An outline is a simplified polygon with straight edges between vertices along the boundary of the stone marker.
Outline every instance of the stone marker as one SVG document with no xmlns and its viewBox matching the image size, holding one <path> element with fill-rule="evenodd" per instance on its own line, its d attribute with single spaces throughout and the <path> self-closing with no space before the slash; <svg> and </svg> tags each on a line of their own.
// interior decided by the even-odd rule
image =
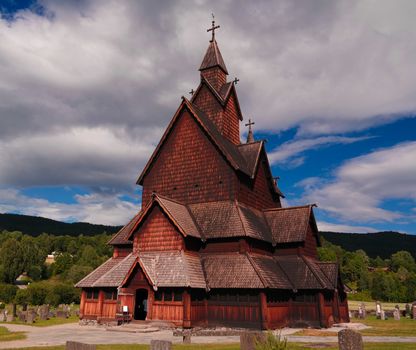
<svg viewBox="0 0 416 350">
<path fill-rule="evenodd" d="M 30 323 L 34 323 L 35 320 L 37 315 L 35 312 L 32 312 L 28 311 L 26 315 L 26 322 L 32 324 Z"/>
<path fill-rule="evenodd" d="M 361 302 L 362 314 L 362 319 L 365 319 L 366 317 L 366 306 L 364 302 L 362 304 Z"/>
<path fill-rule="evenodd" d="M 150 350 L 172 350 L 172 342 L 168 341 L 158 340 L 151 340 L 150 346 Z"/>
<path fill-rule="evenodd" d="M 69 316 L 68 317 L 68 312 L 66 311 L 58 310 L 56 313 L 56 317 L 59 318 L 68 318 Z"/>
<path fill-rule="evenodd" d="M 266 334 L 263 333 L 258 331 L 249 331 L 245 332 L 240 333 L 240 349 L 243 350 L 255 350 L 256 348 L 256 343 L 259 342 L 265 342 L 266 340 Z"/>
<path fill-rule="evenodd" d="M 6 311 L 2 311 L 1 313 L 0 311 L 0 322 L 5 322 L 7 318 L 7 316 L 5 312 Z"/>
<path fill-rule="evenodd" d="M 405 309 L 405 316 L 407 317 L 411 317 L 411 309 L 409 304 L 407 303 L 406 302 Z"/>
<path fill-rule="evenodd" d="M 400 310 L 399 305 L 396 305 L 394 310 L 393 312 L 393 316 L 395 320 L 399 321 L 400 319 Z"/>
<path fill-rule="evenodd" d="M 50 310 L 49 309 L 49 305 L 43 305 L 41 306 L 40 306 L 38 311 L 40 319 L 43 320 L 48 320 L 49 318 L 49 314 Z"/>
<path fill-rule="evenodd" d="M 183 343 L 190 344 L 191 342 L 191 331 L 189 330 L 187 330 L 183 332 Z"/>
<path fill-rule="evenodd" d="M 7 317 L 6 322 L 11 322 L 15 321 L 15 318 L 13 314 L 8 314 Z"/>
<path fill-rule="evenodd" d="M 381 317 L 381 310 L 382 310 L 380 302 L 377 301 L 376 304 L 376 317 L 379 318 Z"/>
<path fill-rule="evenodd" d="M 344 329 L 339 332 L 338 333 L 338 338 L 339 350 L 363 350 L 363 343 L 361 334 L 351 329 Z"/>
<path fill-rule="evenodd" d="M 385 311 L 383 310 L 381 310 L 380 315 L 380 319 L 382 320 L 386 320 L 386 318 Z"/>
<path fill-rule="evenodd" d="M 96 345 L 80 343 L 81 342 L 69 341 L 68 341 L 67 340 L 65 349 L 68 350 L 96 350 Z"/>
<path fill-rule="evenodd" d="M 18 317 L 19 321 L 24 322 L 26 322 L 26 312 L 18 312 Z"/>
</svg>

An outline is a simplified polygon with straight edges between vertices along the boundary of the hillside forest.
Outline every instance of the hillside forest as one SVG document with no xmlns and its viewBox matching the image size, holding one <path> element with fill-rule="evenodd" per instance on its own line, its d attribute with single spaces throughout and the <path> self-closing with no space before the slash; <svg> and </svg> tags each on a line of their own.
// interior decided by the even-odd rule
<svg viewBox="0 0 416 350">
<path fill-rule="evenodd" d="M 0 302 L 8 303 L 40 305 L 46 303 L 52 305 L 58 305 L 64 303 L 79 302 L 80 291 L 73 285 L 110 257 L 112 252 L 111 247 L 107 244 L 112 234 L 103 233 L 91 236 L 77 235 L 79 236 L 41 234 L 35 237 L 17 231 L 11 232 L 3 230 L 0 234 Z M 348 251 L 322 238 L 322 247 L 318 248 L 319 258 L 324 261 L 339 261 L 341 275 L 345 284 L 356 292 L 348 294 L 350 299 L 367 301 L 376 300 L 394 302 L 411 302 L 416 300 L 416 263 L 414 258 L 408 251 L 402 250 L 391 254 L 388 258 L 374 257 L 369 257 L 364 249 Z M 23 283 L 22 279 L 29 283 L 28 289 L 18 289 L 15 284 Z M 46 263 L 47 256 L 53 252 L 56 260 L 52 263 Z"/>
</svg>

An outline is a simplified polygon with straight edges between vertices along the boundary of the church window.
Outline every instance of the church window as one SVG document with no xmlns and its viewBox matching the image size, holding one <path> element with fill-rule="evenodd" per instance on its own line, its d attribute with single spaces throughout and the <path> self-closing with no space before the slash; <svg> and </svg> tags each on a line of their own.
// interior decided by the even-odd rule
<svg viewBox="0 0 416 350">
<path fill-rule="evenodd" d="M 163 292 L 159 290 L 155 292 L 155 301 L 162 301 L 163 299 Z"/>
<path fill-rule="evenodd" d="M 98 299 L 99 294 L 99 290 L 97 289 L 88 289 L 87 292 L 86 298 L 91 300 L 95 300 Z"/>
<path fill-rule="evenodd" d="M 117 300 L 117 292 L 118 291 L 109 289 L 104 291 L 104 299 L 107 300 Z"/>
</svg>

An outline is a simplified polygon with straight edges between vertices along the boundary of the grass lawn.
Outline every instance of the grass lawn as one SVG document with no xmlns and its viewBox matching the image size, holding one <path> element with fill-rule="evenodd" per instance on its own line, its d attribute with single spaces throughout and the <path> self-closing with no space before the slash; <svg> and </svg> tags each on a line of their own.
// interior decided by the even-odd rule
<svg viewBox="0 0 416 350">
<path fill-rule="evenodd" d="M 239 344 L 193 344 L 185 345 L 179 344 L 181 345 L 174 345 L 173 350 L 240 350 Z M 416 344 L 402 343 L 368 343 L 364 345 L 364 350 L 416 350 Z M 150 345 L 137 345 L 129 344 L 127 345 L 98 345 L 97 350 L 148 350 Z M 308 350 L 317 349 L 312 344 L 289 343 L 287 350 Z M 27 350 L 64 350 L 65 346 L 58 346 L 54 347 L 38 347 L 24 348 Z M 337 344 L 327 344 L 330 346 L 323 348 L 329 350 L 338 350 Z"/>
<path fill-rule="evenodd" d="M 405 318 L 402 317 L 399 322 L 391 318 L 387 320 L 380 320 L 375 318 L 375 316 L 370 316 L 363 320 L 353 320 L 353 322 L 361 322 L 369 326 L 374 327 L 372 328 L 359 331 L 363 335 L 371 335 L 394 336 L 416 336 L 416 320 Z"/>
<path fill-rule="evenodd" d="M 0 327 L 0 342 L 18 340 L 25 339 L 26 335 L 25 337 L 24 332 L 10 332 L 7 328 L 3 327 Z"/>
<path fill-rule="evenodd" d="M 68 318 L 67 319 L 54 317 L 48 320 L 42 320 L 38 319 L 32 324 L 25 323 L 18 320 L 11 322 L 7 322 L 8 323 L 17 324 L 21 324 L 31 326 L 40 327 L 44 327 L 63 324 L 72 323 L 76 323 L 79 321 L 79 317 L 75 315 L 73 315 Z M 6 322 L 0 322 L 0 324 L 5 324 Z"/>
<path fill-rule="evenodd" d="M 367 311 L 376 309 L 376 303 L 375 301 L 365 302 L 360 301 L 348 300 L 348 305 L 350 310 L 358 310 L 359 306 L 363 303 L 365 304 L 366 308 Z M 406 303 L 393 303 L 381 302 L 381 305 L 384 310 L 393 310 L 397 304 L 398 306 L 399 304 L 400 310 L 404 310 L 405 308 Z"/>
</svg>

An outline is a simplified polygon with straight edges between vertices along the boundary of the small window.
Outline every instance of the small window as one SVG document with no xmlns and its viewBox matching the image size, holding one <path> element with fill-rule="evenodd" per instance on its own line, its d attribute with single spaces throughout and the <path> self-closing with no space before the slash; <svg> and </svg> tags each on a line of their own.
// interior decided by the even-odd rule
<svg viewBox="0 0 416 350">
<path fill-rule="evenodd" d="M 164 301 L 167 302 L 172 301 L 173 297 L 172 299 L 173 295 L 172 290 L 165 290 L 164 293 Z"/>
<path fill-rule="evenodd" d="M 179 290 L 175 290 L 174 293 L 174 299 L 172 300 L 177 301 L 182 301 L 182 292 Z"/>
<path fill-rule="evenodd" d="M 204 299 L 204 292 L 197 290 L 192 290 L 191 293 L 191 301 L 203 301 Z"/>
<path fill-rule="evenodd" d="M 86 298 L 91 300 L 98 299 L 99 294 L 99 290 L 97 289 L 88 289 L 87 292 Z"/>
<path fill-rule="evenodd" d="M 104 293 L 104 299 L 107 300 L 117 300 L 117 294 L 116 290 L 105 290 Z"/>
<path fill-rule="evenodd" d="M 155 301 L 162 301 L 163 299 L 163 292 L 162 292 L 159 290 L 155 292 Z"/>
</svg>

